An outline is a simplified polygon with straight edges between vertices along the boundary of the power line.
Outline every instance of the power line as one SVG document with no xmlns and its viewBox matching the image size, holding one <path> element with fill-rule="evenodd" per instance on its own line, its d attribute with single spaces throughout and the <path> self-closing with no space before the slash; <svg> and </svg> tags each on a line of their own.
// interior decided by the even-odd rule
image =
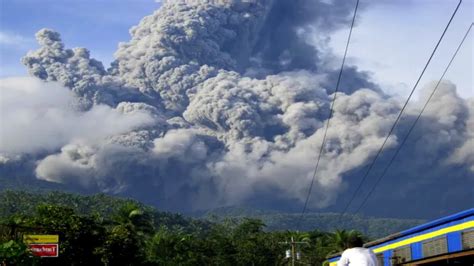
<svg viewBox="0 0 474 266">
<path fill-rule="evenodd" d="M 339 220 L 341 220 L 351 204 L 354 200 L 361 188 L 367 177 L 371 171 L 384 148 L 389 138 L 392 134 L 395 128 L 400 120 L 403 113 L 407 106 L 417 87 L 427 68 L 439 46 L 453 19 L 455 16 L 463 0 L 460 0 L 456 8 L 450 18 L 443 32 L 436 45 L 424 67 L 421 73 L 413 87 L 408 97 L 398 115 L 388 134 L 385 139 L 368 168 L 366 172 L 361 180 L 358 185 L 355 191 L 352 195 L 350 200 L 339 217 Z"/>
<path fill-rule="evenodd" d="M 472 22 L 462 40 L 458 46 L 450 61 L 446 67 L 441 77 L 438 81 L 435 87 L 428 98 L 419 114 L 411 126 L 403 140 L 392 157 L 388 164 L 385 168 L 382 174 L 378 179 L 361 204 L 354 213 L 358 213 L 363 207 L 382 179 L 383 178 L 394 161 L 395 158 L 398 154 L 410 135 L 429 103 L 432 98 L 437 90 L 444 77 L 447 72 L 468 35 L 473 25 Z"/>
<path fill-rule="evenodd" d="M 323 135 L 323 139 L 321 145 L 316 163 L 309 189 L 307 194 L 303 209 L 297 224 L 297 228 L 299 228 L 302 220 L 306 211 L 309 200 L 314 183 L 315 178 L 317 173 L 324 148 L 324 145 L 326 141 L 328 129 L 330 124 L 330 121 L 333 115 L 334 110 L 334 106 L 336 99 L 345 63 L 349 45 L 351 38 L 356 16 L 359 4 L 359 0 L 357 0 L 356 3 L 349 33 L 346 43 L 345 50 L 340 70 L 337 81 L 333 99 L 330 107 L 330 111 L 328 119 L 325 130 Z"/>
<path fill-rule="evenodd" d="M 291 260 L 291 265 L 294 266 L 295 266 L 296 262 L 296 260 L 300 260 L 301 258 L 301 253 L 299 252 L 297 252 L 297 246 L 305 244 L 305 245 L 309 245 L 309 243 L 304 241 L 295 241 L 293 235 L 290 242 L 287 241 L 283 242 L 279 242 L 279 244 L 288 245 L 290 245 L 291 249 L 286 252 L 290 251 L 289 252 L 289 255 L 287 252 L 286 258 L 292 259 Z"/>
</svg>

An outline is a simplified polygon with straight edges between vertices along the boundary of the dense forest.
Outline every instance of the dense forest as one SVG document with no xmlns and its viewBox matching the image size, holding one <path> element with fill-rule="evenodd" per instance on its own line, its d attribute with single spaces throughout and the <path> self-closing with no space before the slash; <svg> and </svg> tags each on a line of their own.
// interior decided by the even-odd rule
<svg viewBox="0 0 474 266">
<path fill-rule="evenodd" d="M 310 231 L 316 228 L 322 231 L 333 231 L 337 229 L 357 230 L 371 238 L 380 238 L 416 226 L 425 222 L 425 220 L 415 219 L 379 218 L 371 217 L 367 217 L 360 215 L 345 214 L 341 219 L 340 213 L 319 213 L 307 212 L 298 229 L 297 223 L 300 213 L 287 213 L 279 211 L 258 210 L 248 207 L 229 207 L 225 208 L 221 208 L 194 215 L 198 217 L 214 221 L 220 221 L 229 218 L 236 219 L 253 218 L 262 220 L 266 225 L 265 229 L 270 231 L 293 230 Z"/>
<path fill-rule="evenodd" d="M 298 263 L 302 265 L 323 265 L 327 255 L 345 249 L 348 240 L 356 236 L 363 236 L 358 231 L 348 230 L 338 230 L 331 232 L 320 231 L 318 227 L 302 232 L 283 230 L 268 230 L 264 222 L 258 218 L 227 215 L 212 219 L 197 219 L 160 211 L 130 199 L 122 199 L 101 194 L 85 196 L 61 192 L 37 193 L 18 191 L 5 191 L 0 193 L 0 261 L 5 265 L 285 265 L 289 262 L 285 257 L 285 251 L 290 247 L 283 243 L 291 238 L 307 243 L 298 247 L 302 255 Z M 30 254 L 22 239 L 24 234 L 58 234 L 60 240 L 59 257 L 37 259 Z"/>
</svg>

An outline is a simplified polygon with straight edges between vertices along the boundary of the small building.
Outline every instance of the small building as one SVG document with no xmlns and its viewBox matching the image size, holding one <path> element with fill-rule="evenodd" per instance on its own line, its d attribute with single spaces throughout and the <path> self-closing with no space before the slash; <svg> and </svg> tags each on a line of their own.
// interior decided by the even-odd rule
<svg viewBox="0 0 474 266">
<path fill-rule="evenodd" d="M 381 266 L 407 265 L 439 266 L 448 265 L 474 265 L 474 208 L 459 213 L 435 220 L 372 242 L 366 243 L 364 246 L 371 249 L 376 255 Z M 335 266 L 341 255 L 341 253 L 330 256 L 328 259 L 330 266 Z"/>
</svg>

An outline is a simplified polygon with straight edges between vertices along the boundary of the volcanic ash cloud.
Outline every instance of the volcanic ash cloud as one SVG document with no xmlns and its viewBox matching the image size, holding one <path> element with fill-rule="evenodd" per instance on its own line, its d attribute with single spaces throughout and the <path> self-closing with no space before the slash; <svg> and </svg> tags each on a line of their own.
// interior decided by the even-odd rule
<svg viewBox="0 0 474 266">
<path fill-rule="evenodd" d="M 131 41 L 120 44 L 111 67 L 107 70 L 83 48 L 67 49 L 57 32 L 45 28 L 36 34 L 40 48 L 27 54 L 22 60 L 34 78 L 2 82 L 2 90 L 6 89 L 8 98 L 2 101 L 2 116 L 7 118 L 2 126 L 2 175 L 7 176 L 12 168 L 7 165 L 20 161 L 36 161 L 30 175 L 40 179 L 114 193 L 133 195 L 167 208 L 187 210 L 268 201 L 295 203 L 304 201 L 319 150 L 333 94 L 337 69 L 331 68 L 329 61 L 335 58 L 323 44 L 310 42 L 309 34 L 325 40 L 333 30 L 347 26 L 353 7 L 345 1 L 300 1 L 290 4 L 278 0 L 243 3 L 227 1 L 219 5 L 200 2 L 191 5 L 176 1 L 168 1 L 158 10 L 130 30 Z M 341 90 L 338 94 L 320 166 L 310 203 L 312 208 L 325 208 L 335 203 L 339 195 L 346 195 L 348 187 L 358 179 L 381 145 L 400 109 L 399 101 L 386 95 L 354 66 L 347 66 Z M 416 129 L 415 136 L 400 155 L 387 182 L 397 182 L 399 189 L 383 195 L 384 200 L 400 200 L 400 191 L 415 190 L 437 183 L 446 172 L 454 182 L 473 182 L 474 158 L 472 146 L 472 102 L 458 97 L 453 84 L 445 82 Z M 387 143 L 388 153 L 397 145 L 419 109 L 415 104 L 403 118 L 400 127 Z M 382 155 L 381 166 L 386 162 L 387 155 Z M 426 94 L 434 87 L 431 83 L 425 90 Z M 454 185 L 452 189 L 461 191 L 462 187 Z"/>
</svg>

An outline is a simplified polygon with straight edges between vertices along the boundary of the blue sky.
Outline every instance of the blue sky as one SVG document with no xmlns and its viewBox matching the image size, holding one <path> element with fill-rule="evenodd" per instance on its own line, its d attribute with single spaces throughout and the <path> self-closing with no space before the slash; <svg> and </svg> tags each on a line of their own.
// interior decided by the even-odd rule
<svg viewBox="0 0 474 266">
<path fill-rule="evenodd" d="M 91 55 L 107 64 L 113 59 L 113 54 L 119 42 L 129 40 L 129 28 L 139 22 L 141 18 L 152 13 L 160 5 L 152 0 L 0 0 L 1 4 L 0 29 L 0 76 L 25 75 L 26 71 L 19 62 L 21 57 L 28 51 L 37 47 L 34 35 L 40 28 L 50 28 L 60 32 L 63 40 L 68 47 L 86 47 L 91 51 Z"/>
<path fill-rule="evenodd" d="M 394 1 L 382 0 L 380 1 L 371 1 L 371 6 L 357 18 L 358 26 L 354 30 L 353 36 L 349 50 L 349 62 L 358 65 L 363 69 L 371 71 L 376 81 L 389 93 L 406 97 L 414 84 L 447 23 L 458 2 L 454 0 L 400 0 Z M 426 82 L 439 79 L 466 31 L 474 19 L 474 0 L 464 0 L 458 12 L 422 80 L 420 85 L 426 84 Z M 465 97 L 474 97 L 473 83 L 472 79 L 474 55 L 473 50 L 474 28 L 470 34 L 445 77 L 457 85 L 458 92 Z M 332 45 L 337 53 L 342 55 L 344 47 L 344 41 L 347 37 L 347 30 L 341 30 L 332 37 Z"/>
<path fill-rule="evenodd" d="M 60 32 L 64 41 L 68 47 L 86 47 L 91 51 L 91 55 L 107 64 L 113 60 L 113 54 L 119 42 L 129 40 L 129 27 L 137 24 L 143 16 L 150 14 L 159 7 L 159 2 L 151 0 L 0 0 L 1 5 L 0 28 L 0 77 L 17 76 L 26 75 L 26 71 L 20 63 L 20 58 L 28 51 L 37 47 L 33 36 L 39 29 L 47 27 Z M 403 96 L 408 92 L 414 82 L 457 2 L 441 0 L 409 0 L 393 1 L 369 1 L 369 8 L 360 14 L 349 52 L 349 62 L 360 66 L 360 68 L 372 72 L 375 80 L 389 93 Z M 446 64 L 468 26 L 473 20 L 474 0 L 465 0 L 446 38 L 426 75 L 425 82 L 439 78 Z M 462 97 L 474 97 L 472 78 L 473 68 L 473 34 L 471 34 L 446 77 L 457 84 Z M 334 33 L 331 43 L 335 52 L 341 55 L 347 31 L 344 29 Z"/>
</svg>

